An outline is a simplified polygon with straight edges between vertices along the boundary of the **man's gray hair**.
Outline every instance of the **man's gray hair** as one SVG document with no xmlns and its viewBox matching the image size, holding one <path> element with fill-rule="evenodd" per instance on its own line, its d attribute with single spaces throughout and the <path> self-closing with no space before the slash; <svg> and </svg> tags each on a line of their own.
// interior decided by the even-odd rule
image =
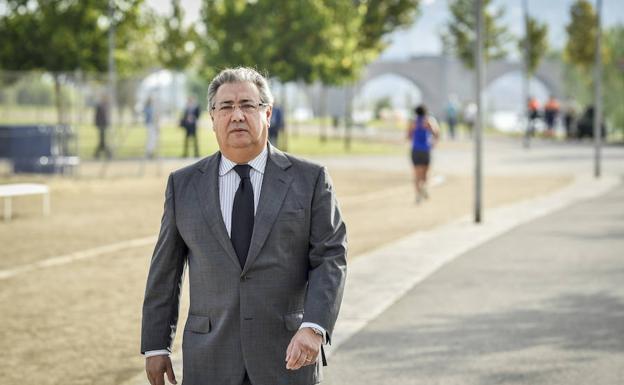
<svg viewBox="0 0 624 385">
<path fill-rule="evenodd" d="M 260 102 L 272 105 L 274 100 L 266 78 L 253 69 L 248 67 L 238 67 L 236 68 L 226 68 L 213 78 L 208 88 L 207 98 L 208 100 L 208 108 L 212 109 L 214 106 L 214 98 L 220 86 L 226 83 L 232 83 L 249 82 L 255 85 L 259 92 L 260 98 Z"/>
</svg>

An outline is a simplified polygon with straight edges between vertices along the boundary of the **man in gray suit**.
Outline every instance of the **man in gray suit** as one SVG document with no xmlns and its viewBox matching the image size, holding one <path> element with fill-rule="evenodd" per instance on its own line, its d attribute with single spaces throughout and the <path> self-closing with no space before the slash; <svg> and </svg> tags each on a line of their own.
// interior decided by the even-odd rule
<svg viewBox="0 0 624 385">
<path fill-rule="evenodd" d="M 346 229 L 337 204 L 330 178 L 325 168 L 281 152 L 268 143 L 267 138 L 273 99 L 266 80 L 252 68 L 225 69 L 212 80 L 208 92 L 208 104 L 220 151 L 190 166 L 173 172 L 169 177 L 160 232 L 150 266 L 143 309 L 141 352 L 146 355 L 146 375 L 152 385 L 163 384 L 165 373 L 171 383 L 176 383 L 169 355 L 176 329 L 183 274 L 187 263 L 190 283 L 190 307 L 183 338 L 183 376 L 185 385 L 311 385 L 321 381 L 321 365 L 325 363 L 323 345 L 329 343 L 340 306 L 346 274 Z"/>
</svg>

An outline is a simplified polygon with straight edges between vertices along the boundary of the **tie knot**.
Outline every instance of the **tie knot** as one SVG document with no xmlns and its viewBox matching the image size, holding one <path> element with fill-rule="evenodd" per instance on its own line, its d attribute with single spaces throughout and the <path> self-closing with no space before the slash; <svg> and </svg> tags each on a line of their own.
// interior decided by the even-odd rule
<svg viewBox="0 0 624 385">
<path fill-rule="evenodd" d="M 247 164 L 241 164 L 243 165 L 238 165 L 234 166 L 234 169 L 240 177 L 242 179 L 249 178 L 250 166 Z"/>
</svg>

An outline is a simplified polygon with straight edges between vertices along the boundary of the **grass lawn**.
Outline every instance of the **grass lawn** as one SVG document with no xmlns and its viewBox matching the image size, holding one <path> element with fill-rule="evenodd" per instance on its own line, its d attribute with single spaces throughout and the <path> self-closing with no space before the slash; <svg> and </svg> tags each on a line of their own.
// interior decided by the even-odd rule
<svg viewBox="0 0 624 385">
<path fill-rule="evenodd" d="M 343 139 L 329 138 L 323 143 L 317 135 L 290 135 L 287 139 L 287 150 L 293 154 L 308 155 L 342 155 L 365 154 L 393 154 L 403 150 L 403 146 L 389 143 L 378 143 L 372 140 L 353 139 L 349 150 L 345 150 L 345 145 Z M 124 128 L 112 129 L 109 135 L 109 143 L 113 147 L 116 158 L 138 158 L 143 156 L 146 137 L 146 129 L 142 126 L 129 126 Z M 161 126 L 160 145 L 160 155 L 167 158 L 172 157 L 179 157 L 183 154 L 184 136 L 184 130 L 171 125 Z M 97 142 L 98 131 L 92 126 L 83 126 L 77 132 L 79 154 L 83 160 L 92 158 Z M 215 152 L 218 148 L 215 136 L 212 129 L 204 126 L 199 128 L 198 132 L 200 155 L 205 156 Z M 285 148 L 284 138 L 280 138 L 280 148 Z"/>
</svg>

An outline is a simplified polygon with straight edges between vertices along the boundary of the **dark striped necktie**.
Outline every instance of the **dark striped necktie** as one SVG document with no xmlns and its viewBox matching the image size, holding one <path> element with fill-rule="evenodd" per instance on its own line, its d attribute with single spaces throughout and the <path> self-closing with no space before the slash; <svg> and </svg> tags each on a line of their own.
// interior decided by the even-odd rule
<svg viewBox="0 0 624 385">
<path fill-rule="evenodd" d="M 241 178 L 239 186 L 235 194 L 233 205 L 232 214 L 231 240 L 236 253 L 238 257 L 241 268 L 244 267 L 250 245 L 254 224 L 254 198 L 253 187 L 250 178 L 250 166 L 246 164 L 242 165 L 237 165 L 233 168 Z"/>
</svg>

